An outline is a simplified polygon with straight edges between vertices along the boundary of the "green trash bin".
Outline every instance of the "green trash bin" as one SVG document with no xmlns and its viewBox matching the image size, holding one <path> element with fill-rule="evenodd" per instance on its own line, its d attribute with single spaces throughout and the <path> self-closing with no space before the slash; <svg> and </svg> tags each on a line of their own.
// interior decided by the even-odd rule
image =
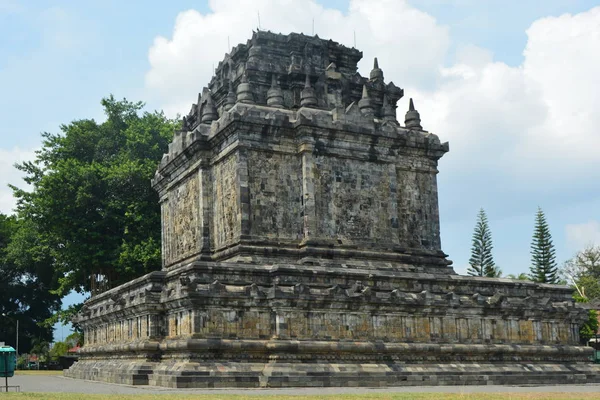
<svg viewBox="0 0 600 400">
<path fill-rule="evenodd" d="M 14 376 L 14 372 L 16 367 L 16 353 L 15 349 L 9 346 L 0 346 L 0 377 L 4 377 L 6 378 Z"/>
</svg>

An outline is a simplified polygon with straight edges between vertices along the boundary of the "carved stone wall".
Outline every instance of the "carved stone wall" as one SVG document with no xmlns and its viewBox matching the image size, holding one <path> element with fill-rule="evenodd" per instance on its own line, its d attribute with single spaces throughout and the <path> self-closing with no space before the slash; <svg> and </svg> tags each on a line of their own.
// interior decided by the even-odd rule
<svg viewBox="0 0 600 400">
<path fill-rule="evenodd" d="M 441 248 L 440 235 L 438 198 L 436 174 L 430 172 L 398 170 L 396 188 L 398 212 L 400 236 L 403 240 L 403 244 L 409 247 L 421 247 L 433 250 Z"/>
<path fill-rule="evenodd" d="M 241 216 L 239 172 L 239 153 L 233 153 L 221 160 L 212 167 L 212 190 L 214 194 L 213 200 L 212 223 L 212 227 L 211 231 L 213 240 L 212 244 L 212 248 L 216 251 L 229 246 L 237 242 L 241 234 Z"/>
<path fill-rule="evenodd" d="M 395 201 L 392 191 L 395 187 L 395 166 L 382 163 L 374 163 L 366 161 L 319 156 L 315 158 L 315 164 L 312 172 L 314 176 L 315 188 L 317 235 L 326 238 L 333 238 L 346 244 L 371 242 L 380 240 L 398 244 L 398 228 L 397 213 L 394 209 Z"/>
<path fill-rule="evenodd" d="M 248 156 L 250 220 L 250 233 L 253 237 L 292 241 L 300 242 L 303 234 L 302 223 L 302 184 L 301 176 L 302 172 L 301 161 L 299 155 L 265 151 L 250 151 Z"/>
<path fill-rule="evenodd" d="M 297 269 L 291 267 L 274 269 L 247 266 L 240 269 L 234 264 L 226 266 L 211 263 L 188 266 L 157 277 L 152 285 L 143 279 L 96 297 L 88 305 L 89 312 L 84 329 L 86 345 L 125 344 L 151 338 L 223 338 L 245 340 L 267 339 L 384 341 L 391 343 L 449 343 L 462 344 L 577 345 L 579 340 L 577 318 L 586 312 L 576 307 L 567 288 L 503 279 L 476 279 L 456 276 L 443 278 L 417 274 L 377 276 L 358 270 L 349 274 L 317 267 Z M 163 300 L 156 303 L 158 293 Z"/>
<path fill-rule="evenodd" d="M 192 173 L 176 184 L 171 190 L 166 200 L 162 202 L 161 207 L 163 226 L 163 259 L 165 265 L 169 265 L 185 259 L 197 254 L 201 248 L 201 221 L 200 198 L 200 187 L 199 178 L 197 173 Z"/>
</svg>

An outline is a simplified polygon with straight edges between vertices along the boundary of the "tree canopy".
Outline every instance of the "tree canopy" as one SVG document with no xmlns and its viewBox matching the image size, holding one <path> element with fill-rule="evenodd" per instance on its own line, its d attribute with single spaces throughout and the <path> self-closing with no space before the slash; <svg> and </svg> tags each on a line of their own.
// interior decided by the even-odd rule
<svg viewBox="0 0 600 400">
<path fill-rule="evenodd" d="M 565 262 L 560 271 L 575 288 L 579 297 L 588 301 L 600 300 L 600 246 L 589 245 L 584 249 L 578 252 L 570 259 Z"/>
<path fill-rule="evenodd" d="M 40 324 L 60 309 L 61 301 L 59 296 L 50 292 L 57 281 L 50 261 L 44 256 L 28 250 L 35 248 L 35 233 L 28 222 L 0 214 L 0 281 L 0 334 L 3 340 L 16 347 L 17 321 L 19 325 L 19 345 L 17 350 L 21 353 L 29 351 L 32 345 L 32 339 L 47 341 L 52 340 L 52 328 Z M 23 253 L 15 251 L 18 248 L 22 249 Z"/>
<path fill-rule="evenodd" d="M 18 241 L 14 247 L 15 256 L 21 254 L 46 260 L 55 274 L 54 292 L 62 297 L 71 291 L 88 292 L 91 288 L 91 274 L 99 274 L 110 277 L 112 285 L 120 284 L 153 270 L 160 269 L 160 212 L 157 195 L 149 185 L 161 156 L 166 152 L 174 131 L 176 122 L 166 118 L 162 112 L 142 112 L 143 103 L 116 99 L 111 96 L 101 101 L 107 119 L 100 124 L 92 119 L 77 120 L 60 127 L 61 134 L 43 133 L 43 146 L 36 154 L 35 160 L 17 165 L 25 174 L 25 182 L 29 184 L 29 188 L 12 187 L 17 200 L 17 216 L 29 227 L 27 240 Z"/>
</svg>

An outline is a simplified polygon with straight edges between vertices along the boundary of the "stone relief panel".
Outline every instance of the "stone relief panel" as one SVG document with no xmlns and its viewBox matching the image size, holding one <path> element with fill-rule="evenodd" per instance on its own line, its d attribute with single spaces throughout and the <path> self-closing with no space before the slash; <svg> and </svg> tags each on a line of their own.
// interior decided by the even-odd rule
<svg viewBox="0 0 600 400">
<path fill-rule="evenodd" d="M 530 344 L 575 343 L 576 337 L 568 332 L 568 322 L 544 322 L 544 325 L 552 326 L 557 333 L 553 334 L 547 329 L 537 335 L 532 335 L 533 328 L 540 322 L 528 320 L 512 320 L 447 316 L 443 317 L 414 316 L 391 314 L 383 314 L 375 316 L 364 314 L 325 312 L 287 312 L 285 318 L 288 328 L 287 335 L 292 338 L 303 339 L 368 340 L 375 339 L 396 342 L 423 342 L 456 343 L 515 343 Z"/>
<path fill-rule="evenodd" d="M 302 196 L 301 165 L 300 156 L 265 152 L 251 151 L 248 155 L 249 187 L 250 197 L 250 235 L 269 238 L 299 240 L 302 236 Z"/>
<path fill-rule="evenodd" d="M 361 313 L 317 312 L 286 311 L 280 314 L 280 334 L 288 338 L 304 340 L 383 340 L 395 342 L 448 343 L 481 344 L 492 343 L 546 344 L 567 343 L 576 344 L 578 338 L 570 329 L 569 322 L 495 319 L 483 318 L 466 318 L 458 316 L 430 317 L 423 315 L 412 316 L 395 314 L 370 315 Z M 273 315 L 267 310 L 233 310 L 209 309 L 201 311 L 184 310 L 171 313 L 167 318 L 167 337 L 173 337 L 193 335 L 200 338 L 215 337 L 233 339 L 265 339 L 273 336 Z M 133 319 L 126 319 L 86 329 L 85 344 L 120 343 L 150 337 L 146 317 L 138 317 Z"/>
<path fill-rule="evenodd" d="M 168 198 L 162 205 L 163 227 L 163 256 L 165 267 L 194 255 L 198 252 L 200 245 L 200 214 L 199 205 L 200 187 L 198 174 L 194 173 L 182 181 L 170 191 Z"/>
<path fill-rule="evenodd" d="M 196 337 L 207 338 L 213 337 L 235 339 L 235 338 L 254 339 L 263 339 L 271 337 L 271 314 L 269 311 L 231 310 L 209 309 L 204 311 L 197 311 L 196 313 L 193 332 Z"/>
<path fill-rule="evenodd" d="M 373 316 L 364 313 L 308 312 L 287 311 L 281 313 L 281 334 L 289 338 L 303 340 L 383 340 L 395 342 L 450 343 L 479 344 L 492 343 L 500 344 L 505 343 L 535 344 L 575 343 L 576 337 L 569 333 L 569 322 L 491 319 L 487 318 L 466 318 L 462 316 L 440 316 L 384 314 Z M 169 316 L 169 336 L 193 334 L 204 338 L 217 337 L 233 339 L 258 339 L 273 337 L 273 316 L 268 310 L 252 311 L 209 309 L 198 313 L 192 325 L 191 314 L 179 313 Z M 554 327 L 558 333 L 553 335 L 548 329 L 535 334 L 536 326 L 542 324 Z"/>
<path fill-rule="evenodd" d="M 397 199 L 400 243 L 409 247 L 433 250 L 440 250 L 441 246 L 439 232 L 439 220 L 437 200 L 437 184 L 436 177 L 433 173 L 399 170 L 397 172 Z"/>
<path fill-rule="evenodd" d="M 336 239 L 345 243 L 359 243 L 363 241 L 380 244 L 398 243 L 398 221 L 396 217 L 396 197 L 392 194 L 396 190 L 395 167 L 385 164 L 346 159 L 317 156 L 315 160 L 314 177 L 317 232 L 317 236 Z"/>
<path fill-rule="evenodd" d="M 238 165 L 239 155 L 236 153 L 230 155 L 223 160 L 213 166 L 213 225 L 211 232 L 212 247 L 216 250 L 221 249 L 237 242 L 241 232 L 240 187 L 238 180 Z"/>
</svg>

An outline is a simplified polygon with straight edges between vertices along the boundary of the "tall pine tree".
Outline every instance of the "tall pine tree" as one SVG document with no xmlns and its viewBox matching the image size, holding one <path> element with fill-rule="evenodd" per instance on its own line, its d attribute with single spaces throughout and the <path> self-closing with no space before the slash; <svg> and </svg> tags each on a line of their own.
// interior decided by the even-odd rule
<svg viewBox="0 0 600 400">
<path fill-rule="evenodd" d="M 531 247 L 531 265 L 530 269 L 531 275 L 531 279 L 536 282 L 556 284 L 558 281 L 558 269 L 555 255 L 555 251 L 546 217 L 539 206 L 536 215 L 534 232 Z"/>
<path fill-rule="evenodd" d="M 481 208 L 478 214 L 477 221 L 473 235 L 472 242 L 471 256 L 469 260 L 470 266 L 467 271 L 469 275 L 476 276 L 499 277 L 500 271 L 497 269 L 493 260 L 492 251 L 493 247 L 491 233 L 488 224 L 487 217 L 484 210 Z"/>
</svg>

